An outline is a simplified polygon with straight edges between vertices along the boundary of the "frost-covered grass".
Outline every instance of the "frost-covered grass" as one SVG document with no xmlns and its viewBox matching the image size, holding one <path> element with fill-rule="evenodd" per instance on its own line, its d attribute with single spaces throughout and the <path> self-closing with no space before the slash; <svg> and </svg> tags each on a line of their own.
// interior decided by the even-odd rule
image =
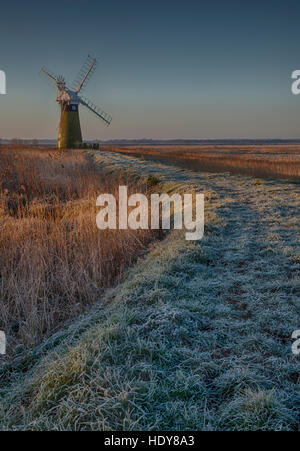
<svg viewBox="0 0 300 451">
<path fill-rule="evenodd" d="M 163 165 L 146 163 L 134 158 L 97 152 L 92 157 L 109 173 L 133 170 L 145 176 L 151 173 L 164 184 L 166 190 L 173 190 L 176 184 L 206 192 L 206 228 L 203 240 L 199 242 L 186 242 L 182 232 L 172 232 L 135 266 L 124 283 L 109 291 L 89 313 L 33 350 L 13 372 L 2 372 L 0 423 L 3 429 L 184 430 L 298 430 L 300 403 L 299 378 L 299 358 L 291 353 L 291 333 L 300 326 L 299 279 L 300 268 L 299 219 L 300 185 L 294 183 L 229 176 L 225 174 L 197 174 Z"/>
</svg>

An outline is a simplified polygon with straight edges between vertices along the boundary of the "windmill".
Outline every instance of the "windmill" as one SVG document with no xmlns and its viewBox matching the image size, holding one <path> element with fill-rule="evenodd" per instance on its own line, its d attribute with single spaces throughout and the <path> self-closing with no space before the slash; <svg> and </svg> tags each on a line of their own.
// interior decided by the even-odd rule
<svg viewBox="0 0 300 451">
<path fill-rule="evenodd" d="M 66 84 L 64 77 L 55 75 L 43 67 L 40 72 L 46 76 L 48 81 L 55 86 L 57 91 L 56 100 L 59 103 L 61 111 L 58 136 L 58 148 L 72 148 L 80 146 L 82 142 L 82 136 L 79 115 L 79 104 L 83 105 L 101 119 L 106 125 L 110 124 L 112 118 L 89 100 L 84 97 L 79 95 L 86 86 L 91 76 L 95 71 L 97 64 L 97 60 L 93 58 L 89 55 L 86 60 L 70 88 Z"/>
</svg>

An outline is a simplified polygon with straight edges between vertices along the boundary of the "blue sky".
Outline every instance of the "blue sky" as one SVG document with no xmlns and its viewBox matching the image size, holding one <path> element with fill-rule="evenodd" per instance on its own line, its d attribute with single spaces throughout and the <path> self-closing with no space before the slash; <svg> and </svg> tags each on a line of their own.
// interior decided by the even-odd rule
<svg viewBox="0 0 300 451">
<path fill-rule="evenodd" d="M 89 52 L 100 59 L 97 70 L 84 94 L 114 117 L 112 124 L 107 128 L 93 115 L 81 109 L 82 130 L 85 139 L 136 138 L 300 138 L 300 98 L 291 94 L 291 72 L 300 68 L 299 35 L 300 4 L 295 1 L 215 2 L 154 0 L 150 2 L 142 1 L 61 1 L 41 2 L 31 0 L 8 2 L 1 5 L 0 28 L 0 70 L 5 70 L 7 77 L 7 96 L 0 96 L 0 137 L 56 138 L 59 112 L 55 99 L 55 90 L 47 85 L 39 76 L 40 67 L 44 65 L 72 81 Z"/>
</svg>

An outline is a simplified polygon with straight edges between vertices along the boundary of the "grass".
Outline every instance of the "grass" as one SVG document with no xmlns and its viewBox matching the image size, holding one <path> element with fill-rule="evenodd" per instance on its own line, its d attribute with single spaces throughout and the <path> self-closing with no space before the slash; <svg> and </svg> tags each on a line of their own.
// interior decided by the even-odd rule
<svg viewBox="0 0 300 451">
<path fill-rule="evenodd" d="M 212 172 L 230 172 L 234 174 L 240 174 L 249 175 L 257 177 L 272 177 L 300 179 L 300 147 L 295 145 L 251 146 L 209 146 L 205 145 L 199 146 L 141 146 L 118 148 L 113 150 L 126 154 L 139 156 L 143 158 L 153 159 L 177 165 L 188 169 Z"/>
<path fill-rule="evenodd" d="M 119 180 L 109 180 L 95 170 L 89 159 L 80 152 L 32 149 L 24 150 L 2 149 L 0 155 L 1 170 L 0 239 L 0 328 L 6 332 L 9 345 L 8 351 L 10 356 L 40 342 L 45 335 L 57 330 L 67 320 L 80 314 L 97 300 L 104 289 L 121 280 L 125 271 L 157 236 L 152 231 L 99 231 L 96 226 L 96 197 L 103 192 L 117 193 Z"/>
<path fill-rule="evenodd" d="M 202 242 L 186 242 L 181 231 L 172 232 L 133 267 L 125 280 L 117 286 L 105 292 L 86 314 L 29 351 L 24 359 L 13 368 L 4 365 L 1 370 L 0 399 L 0 425 L 5 430 L 299 430 L 299 359 L 291 353 L 291 332 L 299 327 L 299 273 L 300 269 L 299 214 L 300 189 L 298 184 L 271 180 L 258 183 L 249 177 L 232 177 L 221 174 L 198 174 L 154 163 L 141 162 L 135 158 L 103 152 L 94 152 L 89 155 L 105 174 L 131 173 L 131 179 L 152 174 L 158 178 L 166 191 L 195 188 L 206 193 L 206 227 Z"/>
</svg>

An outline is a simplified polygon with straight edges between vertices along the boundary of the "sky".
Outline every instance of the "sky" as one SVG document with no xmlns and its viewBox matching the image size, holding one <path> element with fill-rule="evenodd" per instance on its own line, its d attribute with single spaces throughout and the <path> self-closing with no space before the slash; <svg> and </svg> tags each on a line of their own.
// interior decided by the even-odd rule
<svg viewBox="0 0 300 451">
<path fill-rule="evenodd" d="M 95 116 L 82 107 L 80 111 L 83 139 L 169 139 L 300 138 L 300 97 L 291 93 L 291 73 L 300 68 L 299 33 L 300 3 L 295 1 L 215 1 L 211 2 L 166 0 L 138 1 L 48 1 L 2 1 L 0 8 L 0 70 L 5 71 L 7 79 L 7 95 L 0 95 L 0 138 L 56 138 L 59 119 L 59 110 L 55 98 L 55 89 L 47 84 L 38 73 L 43 65 L 72 82 L 89 52 L 99 59 L 99 65 L 84 94 L 114 118 L 109 128 Z"/>
</svg>

